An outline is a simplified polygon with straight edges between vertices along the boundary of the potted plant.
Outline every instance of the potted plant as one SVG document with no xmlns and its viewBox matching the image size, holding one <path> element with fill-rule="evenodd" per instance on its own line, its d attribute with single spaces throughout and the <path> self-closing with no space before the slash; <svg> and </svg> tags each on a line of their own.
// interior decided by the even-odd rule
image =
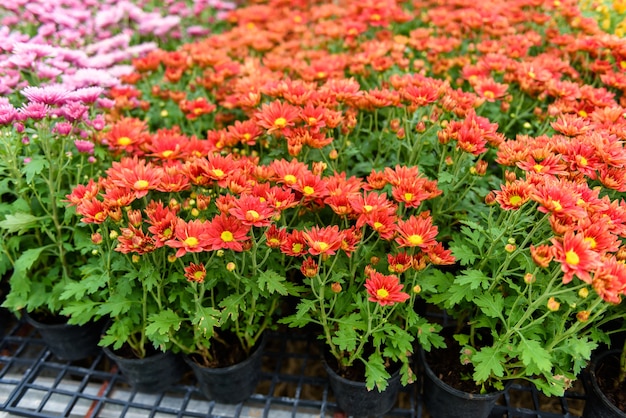
<svg viewBox="0 0 626 418">
<path fill-rule="evenodd" d="M 83 231 L 74 228 L 71 209 L 66 209 L 63 199 L 68 192 L 86 176 L 95 176 L 104 160 L 103 150 L 94 143 L 93 136 L 103 125 L 102 115 L 96 115 L 95 103 L 103 91 L 99 87 L 72 89 L 56 85 L 41 87 L 26 87 L 20 91 L 25 100 L 13 97 L 15 103 L 2 99 L 2 115 L 0 147 L 0 192 L 2 199 L 0 210 L 0 226 L 3 265 L 8 262 L 10 272 L 10 290 L 2 305 L 20 316 L 23 312 L 37 326 L 52 350 L 58 357 L 71 360 L 93 353 L 99 334 L 98 327 L 71 327 L 69 331 L 62 327 L 68 320 L 60 314 L 65 304 L 60 298 L 66 286 L 80 279 L 76 272 L 91 256 L 87 250 L 89 238 Z M 85 340 L 83 344 L 75 340 L 68 344 L 67 332 L 75 332 L 75 338 Z M 63 338 L 55 335 L 60 331 Z"/>
<path fill-rule="evenodd" d="M 63 297 L 72 301 L 64 311 L 73 316 L 84 317 L 107 314 L 112 320 L 101 342 L 117 353 L 126 345 L 137 358 L 146 358 L 153 350 L 183 353 L 196 372 L 208 397 L 225 402 L 238 402 L 246 399 L 255 389 L 258 373 L 241 378 L 227 378 L 231 392 L 225 393 L 225 382 L 203 383 L 202 366 L 224 370 L 253 356 L 258 370 L 264 331 L 275 327 L 274 318 L 284 296 L 296 293 L 297 287 L 286 280 L 286 273 L 289 267 L 281 253 L 267 243 L 266 232 L 280 220 L 291 219 L 285 215 L 298 203 L 292 191 L 270 184 L 270 170 L 251 158 L 239 158 L 212 152 L 199 152 L 208 144 L 183 135 L 178 131 L 164 129 L 152 134 L 141 134 L 142 141 L 137 148 L 154 151 L 144 158 L 124 157 L 107 171 L 103 177 L 77 188 L 68 197 L 85 224 L 93 225 L 94 249 L 102 258 L 83 267 L 84 280 L 64 293 Z M 107 142 L 116 143 L 114 135 L 125 131 L 122 126 L 137 121 L 123 120 L 112 126 L 107 135 Z M 166 146 L 160 141 L 165 137 L 170 139 Z"/>
</svg>

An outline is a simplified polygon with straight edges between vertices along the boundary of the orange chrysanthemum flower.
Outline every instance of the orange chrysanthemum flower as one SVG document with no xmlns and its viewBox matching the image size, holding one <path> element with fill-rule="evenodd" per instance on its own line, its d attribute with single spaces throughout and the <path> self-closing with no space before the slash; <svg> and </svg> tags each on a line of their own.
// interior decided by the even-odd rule
<svg viewBox="0 0 626 418">
<path fill-rule="evenodd" d="M 399 220 L 398 223 L 397 229 L 399 236 L 396 238 L 396 242 L 402 247 L 419 247 L 424 249 L 437 244 L 435 238 L 438 232 L 438 227 L 432 224 L 432 219 L 430 216 L 422 217 L 411 216 L 407 221 Z"/>
<path fill-rule="evenodd" d="M 277 100 L 269 104 L 264 104 L 259 112 L 255 113 L 255 117 L 257 121 L 258 125 L 266 129 L 268 134 L 274 133 L 275 131 L 281 132 L 295 125 L 295 121 L 298 119 L 300 112 L 299 108 Z"/>
<path fill-rule="evenodd" d="M 309 248 L 309 253 L 312 255 L 318 255 L 322 254 L 327 255 L 334 255 L 339 248 L 341 247 L 343 239 L 343 234 L 337 225 L 326 227 L 313 226 L 310 230 L 303 232 L 303 236 Z"/>
<path fill-rule="evenodd" d="M 553 238 L 551 241 L 553 245 L 555 253 L 555 260 L 561 263 L 561 268 L 564 274 L 563 283 L 569 283 L 575 274 L 580 279 L 587 283 L 591 283 L 592 281 L 590 273 L 601 265 L 600 258 L 600 254 L 590 249 L 590 243 L 586 241 L 583 234 L 576 234 L 570 230 L 561 239 Z"/>
<path fill-rule="evenodd" d="M 272 217 L 276 215 L 276 211 L 268 205 L 266 201 L 256 196 L 248 195 L 242 196 L 234 202 L 234 208 L 229 209 L 229 213 L 239 220 L 243 224 L 249 226 L 261 227 L 270 225 Z"/>
<path fill-rule="evenodd" d="M 188 222 L 179 218 L 175 225 L 173 238 L 165 241 L 165 245 L 177 249 L 176 257 L 181 257 L 190 252 L 195 253 L 211 250 L 211 243 L 208 234 L 209 226 L 206 221 L 198 220 L 192 220 Z"/>
<path fill-rule="evenodd" d="M 402 292 L 403 285 L 399 283 L 399 278 L 394 275 L 384 275 L 373 270 L 369 275 L 365 282 L 365 287 L 369 295 L 368 300 L 374 302 L 378 303 L 382 306 L 386 306 L 404 302 L 411 297 L 409 294 Z"/>
<path fill-rule="evenodd" d="M 251 228 L 234 217 L 222 213 L 214 218 L 207 227 L 207 240 L 210 245 L 210 250 L 229 249 L 239 252 L 243 251 L 243 243 L 249 241 L 248 233 Z"/>
<path fill-rule="evenodd" d="M 191 263 L 184 268 L 185 273 L 184 275 L 188 281 L 198 283 L 203 283 L 206 277 L 206 269 L 203 263 L 199 264 Z"/>
<path fill-rule="evenodd" d="M 517 210 L 527 202 L 530 200 L 533 187 L 524 180 L 517 180 L 511 183 L 501 185 L 501 191 L 495 191 L 496 196 L 496 200 L 504 210 Z"/>
</svg>

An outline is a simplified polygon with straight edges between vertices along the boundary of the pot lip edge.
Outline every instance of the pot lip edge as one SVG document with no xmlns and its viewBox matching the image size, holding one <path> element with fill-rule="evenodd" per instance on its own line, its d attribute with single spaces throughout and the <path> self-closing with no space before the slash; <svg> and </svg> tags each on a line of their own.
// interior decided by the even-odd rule
<svg viewBox="0 0 626 418">
<path fill-rule="evenodd" d="M 365 387 L 365 381 L 357 381 L 348 379 L 338 374 L 328 363 L 324 355 L 322 355 L 322 359 L 323 365 L 328 374 L 329 370 L 334 376 L 337 380 L 345 384 L 349 384 L 353 386 L 360 386 Z M 387 382 L 396 381 L 400 384 L 400 368 L 398 368 L 391 376 Z M 386 387 L 389 388 L 389 385 Z M 377 388 L 374 389 L 378 390 Z"/>
<path fill-rule="evenodd" d="M 225 374 L 230 372 L 235 369 L 243 367 L 248 364 L 261 357 L 264 351 L 266 345 L 267 339 L 267 333 L 264 333 L 260 340 L 259 340 L 257 348 L 243 361 L 229 366 L 223 367 L 207 367 L 199 364 L 192 359 L 188 353 L 183 356 L 184 361 L 193 368 L 197 368 L 201 370 L 210 370 L 216 374 Z"/>
</svg>

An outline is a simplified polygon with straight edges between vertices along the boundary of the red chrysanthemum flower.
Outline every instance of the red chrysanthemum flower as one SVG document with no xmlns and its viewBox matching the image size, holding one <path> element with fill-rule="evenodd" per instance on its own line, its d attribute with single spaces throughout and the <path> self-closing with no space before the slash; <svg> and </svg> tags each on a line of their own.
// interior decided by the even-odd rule
<svg viewBox="0 0 626 418">
<path fill-rule="evenodd" d="M 401 303 L 410 298 L 409 294 L 402 292 L 403 285 L 399 283 L 399 278 L 394 275 L 384 275 L 373 270 L 365 282 L 365 286 L 370 297 L 367 300 L 378 303 L 382 306 L 392 305 L 396 303 Z"/>
<path fill-rule="evenodd" d="M 280 246 L 281 252 L 287 255 L 295 257 L 301 256 L 307 254 L 308 250 L 306 240 L 302 231 L 295 230 L 288 234 L 285 240 Z"/>
<path fill-rule="evenodd" d="M 438 227 L 432 224 L 432 219 L 430 216 L 420 217 L 411 216 L 407 221 L 399 220 L 397 228 L 399 235 L 396 239 L 396 242 L 402 247 L 419 247 L 424 249 L 437 244 L 435 238 L 438 232 Z"/>
<path fill-rule="evenodd" d="M 533 189 L 532 186 L 523 180 L 517 180 L 513 182 L 501 185 L 501 191 L 495 191 L 496 196 L 496 200 L 504 210 L 516 210 L 530 200 L 531 194 Z"/>
<path fill-rule="evenodd" d="M 605 301 L 617 304 L 621 302 L 621 297 L 626 293 L 626 265 L 622 262 L 618 261 L 615 257 L 609 257 L 603 261 L 596 271 L 592 281 L 592 285 L 595 290 Z"/>
<path fill-rule="evenodd" d="M 89 200 L 84 200 L 79 203 L 76 209 L 77 214 L 82 215 L 81 221 L 86 223 L 90 223 L 101 224 L 107 219 L 108 215 L 108 209 L 103 203 L 95 197 Z"/>
<path fill-rule="evenodd" d="M 590 273 L 601 265 L 600 258 L 600 254 L 590 249 L 590 244 L 585 239 L 584 234 L 576 234 L 571 230 L 566 232 L 562 239 L 553 238 L 551 241 L 553 245 L 555 253 L 555 260 L 561 263 L 561 268 L 564 274 L 563 283 L 569 283 L 575 274 L 580 279 L 587 283 L 592 283 Z"/>
<path fill-rule="evenodd" d="M 199 252 L 211 250 L 211 245 L 208 234 L 209 226 L 206 221 L 198 220 L 194 220 L 187 222 L 184 220 L 179 218 L 176 223 L 174 230 L 174 238 L 165 241 L 165 245 L 166 245 L 172 248 L 177 248 L 176 257 L 182 257 L 188 252 L 196 253 Z"/>
<path fill-rule="evenodd" d="M 264 104 L 259 112 L 255 113 L 255 115 L 258 125 L 266 129 L 268 134 L 270 134 L 276 131 L 283 131 L 294 125 L 300 114 L 300 108 L 294 106 L 287 103 L 283 103 L 277 100 L 269 104 Z"/>
<path fill-rule="evenodd" d="M 239 252 L 243 251 L 243 244 L 249 240 L 248 234 L 250 227 L 241 223 L 238 219 L 224 214 L 220 214 L 211 221 L 207 228 L 207 239 L 211 246 L 211 250 L 228 249 Z"/>
<path fill-rule="evenodd" d="M 234 201 L 234 208 L 229 209 L 229 213 L 239 220 L 243 224 L 249 226 L 262 227 L 271 225 L 272 216 L 276 215 L 276 211 L 268 205 L 266 201 L 256 196 L 249 195 L 245 195 Z"/>
<path fill-rule="evenodd" d="M 206 277 L 206 269 L 203 263 L 199 264 L 191 263 L 184 268 L 185 273 L 184 275 L 188 281 L 198 283 L 203 283 Z"/>
<path fill-rule="evenodd" d="M 327 255 L 334 255 L 339 248 L 341 247 L 343 239 L 343 234 L 337 225 L 326 227 L 322 227 L 314 226 L 309 230 L 302 233 L 309 247 L 309 254 L 316 255 L 322 254 Z"/>
</svg>

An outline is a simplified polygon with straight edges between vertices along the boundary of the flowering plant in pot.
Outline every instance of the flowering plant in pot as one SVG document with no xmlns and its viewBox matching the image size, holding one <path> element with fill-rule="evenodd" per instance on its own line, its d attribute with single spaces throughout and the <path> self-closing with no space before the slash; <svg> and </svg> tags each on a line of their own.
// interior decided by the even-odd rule
<svg viewBox="0 0 626 418">
<path fill-rule="evenodd" d="M 489 211 L 484 216 L 464 221 L 460 233 L 454 236 L 450 245 L 462 268 L 456 275 L 434 271 L 423 285 L 427 300 L 447 310 L 469 329 L 458 332 L 455 337 L 461 348 L 461 363 L 468 364 L 472 381 L 484 387 L 502 387 L 502 380 L 523 378 L 531 381 L 547 395 L 562 395 L 588 361 L 594 348 L 608 337 L 602 331 L 602 326 L 621 316 L 614 308 L 621 300 L 626 272 L 623 262 L 624 209 L 620 199 L 622 186 L 606 176 L 618 168 L 605 152 L 611 141 L 608 135 L 603 147 L 594 146 L 596 135 L 606 135 L 608 110 L 597 110 L 592 114 L 594 122 L 578 117 L 561 116 L 552 125 L 560 134 L 538 138 L 520 137 L 505 142 L 498 151 L 498 163 L 508 168 L 505 183 L 486 198 Z M 591 167 L 579 158 L 579 163 L 565 164 L 577 156 L 576 150 L 585 145 L 589 146 L 585 159 L 593 162 Z M 615 145 L 615 156 L 623 153 L 621 146 Z M 539 163 L 533 158 L 540 154 L 544 157 Z"/>
<path fill-rule="evenodd" d="M 17 312 L 22 309 L 29 312 L 41 309 L 58 314 L 62 306 L 58 298 L 66 282 L 73 279 L 76 267 L 86 261 L 85 247 L 88 237 L 72 227 L 71 210 L 66 210 L 63 200 L 65 195 L 86 176 L 93 176 L 99 171 L 103 149 L 93 142 L 94 133 L 104 127 L 103 115 L 97 115 L 94 103 L 102 92 L 101 88 L 70 89 L 54 85 L 42 87 L 26 87 L 21 92 L 25 99 L 17 109 L 7 98 L 2 101 L 2 139 L 0 167 L 3 203 L 0 225 L 3 236 L 3 256 L 12 265 L 11 291 L 4 305 Z"/>
<path fill-rule="evenodd" d="M 68 199 L 74 205 L 83 222 L 92 226 L 95 249 L 102 258 L 83 267 L 84 280 L 64 293 L 63 298 L 73 300 L 65 312 L 79 316 L 106 314 L 111 317 L 111 324 L 101 342 L 117 351 L 126 345 L 139 357 L 145 357 L 152 348 L 182 352 L 204 366 L 225 367 L 245 360 L 261 342 L 264 331 L 275 327 L 274 318 L 283 297 L 296 292 L 297 287 L 287 282 L 285 256 L 268 245 L 265 232 L 280 220 L 291 219 L 285 213 L 294 211 L 298 202 L 292 192 L 269 184 L 270 170 L 253 158 L 238 157 L 212 152 L 209 142 L 186 136 L 176 129 L 162 129 L 151 135 L 138 120 L 124 119 L 113 125 L 106 135 L 106 142 L 117 144 L 116 136 L 133 136 L 133 146 L 126 145 L 127 154 L 144 153 L 144 158 L 124 156 L 101 177 L 75 189 Z"/>
</svg>

